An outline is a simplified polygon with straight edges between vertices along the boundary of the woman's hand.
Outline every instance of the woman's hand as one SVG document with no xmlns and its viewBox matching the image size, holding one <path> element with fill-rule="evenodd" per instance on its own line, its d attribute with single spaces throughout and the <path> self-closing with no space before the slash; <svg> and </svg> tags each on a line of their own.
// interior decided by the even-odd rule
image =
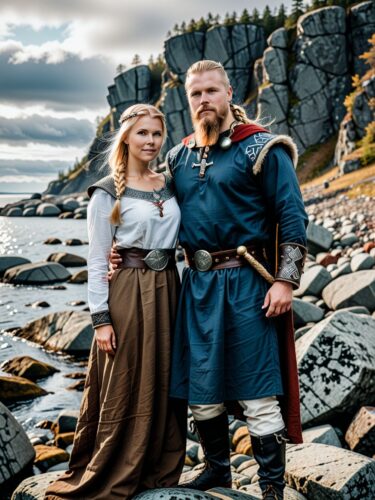
<svg viewBox="0 0 375 500">
<path fill-rule="evenodd" d="M 107 274 L 108 281 L 110 281 L 114 273 L 118 268 L 122 260 L 120 255 L 117 252 L 115 247 L 112 247 L 111 250 L 109 257 L 110 267 L 110 269 Z"/>
<path fill-rule="evenodd" d="M 95 335 L 97 344 L 99 349 L 109 354 L 114 355 L 116 348 L 116 337 L 112 325 L 103 325 L 95 329 Z"/>
<path fill-rule="evenodd" d="M 279 281 L 275 281 L 268 291 L 265 297 L 264 303 L 262 309 L 268 308 L 266 315 L 266 317 L 275 317 L 288 311 L 291 309 L 293 294 L 293 288 L 291 283 Z"/>
</svg>

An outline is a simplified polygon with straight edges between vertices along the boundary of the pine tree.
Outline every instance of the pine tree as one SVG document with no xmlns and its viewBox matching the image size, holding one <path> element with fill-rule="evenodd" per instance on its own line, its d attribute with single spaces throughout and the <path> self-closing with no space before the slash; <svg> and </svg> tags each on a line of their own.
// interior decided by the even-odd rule
<svg viewBox="0 0 375 500">
<path fill-rule="evenodd" d="M 141 64 L 142 62 L 141 58 L 139 54 L 135 54 L 134 56 L 131 64 L 135 66 Z"/>
<path fill-rule="evenodd" d="M 206 19 L 207 26 L 210 27 L 214 25 L 214 18 L 211 12 L 209 12 Z"/>
<path fill-rule="evenodd" d="M 252 12 L 251 18 L 251 22 L 255 24 L 260 24 L 260 15 L 258 9 L 254 8 Z"/>
<path fill-rule="evenodd" d="M 196 30 L 196 23 L 194 19 L 191 19 L 187 27 L 187 32 L 192 32 Z"/>
<path fill-rule="evenodd" d="M 230 25 L 231 23 L 231 19 L 229 14 L 228 11 L 225 15 L 224 22 L 222 23 L 226 26 Z"/>
<path fill-rule="evenodd" d="M 173 31 L 175 35 L 180 33 L 180 29 L 177 23 L 176 23 L 173 28 Z"/>
<path fill-rule="evenodd" d="M 206 21 L 203 17 L 201 17 L 196 24 L 196 28 L 194 28 L 198 31 L 206 31 L 208 27 Z"/>
<path fill-rule="evenodd" d="M 181 25 L 180 30 L 182 34 L 185 33 L 186 33 L 186 24 L 184 20 Z"/>
<path fill-rule="evenodd" d="M 247 24 L 251 22 L 250 16 L 248 10 L 245 8 L 242 13 L 240 17 L 239 22 L 242 23 Z"/>
<path fill-rule="evenodd" d="M 304 13 L 303 8 L 303 0 L 293 0 L 292 5 L 292 10 L 291 15 L 292 19 L 296 22 L 300 16 Z"/>
<path fill-rule="evenodd" d="M 119 64 L 116 68 L 116 74 L 121 74 L 126 68 L 127 67 L 123 64 Z"/>
<path fill-rule="evenodd" d="M 266 36 L 268 36 L 274 30 L 275 24 L 274 18 L 268 5 L 267 4 L 263 11 L 262 20 L 262 24 L 264 28 Z"/>
<path fill-rule="evenodd" d="M 276 29 L 284 26 L 286 19 L 287 18 L 285 5 L 282 3 L 279 8 L 276 18 Z"/>
</svg>

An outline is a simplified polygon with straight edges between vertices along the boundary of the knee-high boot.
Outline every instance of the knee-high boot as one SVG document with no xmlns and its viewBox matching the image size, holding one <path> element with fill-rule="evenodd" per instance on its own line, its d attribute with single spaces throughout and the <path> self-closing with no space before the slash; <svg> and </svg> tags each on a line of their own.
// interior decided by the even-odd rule
<svg viewBox="0 0 375 500">
<path fill-rule="evenodd" d="M 263 497 L 264 500 L 283 500 L 283 492 L 285 485 L 284 477 L 285 467 L 285 457 L 286 443 L 285 430 L 281 431 L 264 436 L 259 436 L 251 435 L 251 439 L 253 454 L 259 466 L 258 474 Z"/>
<path fill-rule="evenodd" d="M 179 487 L 195 489 L 204 491 L 216 487 L 231 487 L 232 479 L 231 475 L 230 460 L 229 435 L 227 411 L 220 415 L 211 419 L 202 421 L 195 421 L 199 436 L 205 455 L 205 467 L 197 478 L 188 483 L 180 484 Z"/>
</svg>

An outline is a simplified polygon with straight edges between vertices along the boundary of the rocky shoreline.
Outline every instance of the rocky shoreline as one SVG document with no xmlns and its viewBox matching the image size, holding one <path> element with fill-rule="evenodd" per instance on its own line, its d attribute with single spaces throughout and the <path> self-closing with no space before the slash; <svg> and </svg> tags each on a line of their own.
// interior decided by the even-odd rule
<svg viewBox="0 0 375 500">
<path fill-rule="evenodd" d="M 373 219 L 373 200 L 366 196 L 350 199 L 344 193 L 331 198 L 310 190 L 305 195 L 310 222 L 308 230 L 308 256 L 300 287 L 293 300 L 297 358 L 300 377 L 301 405 L 304 441 L 303 445 L 288 445 L 286 478 L 288 486 L 285 499 L 371 499 L 375 477 L 375 389 L 373 382 L 375 369 L 375 223 Z M 52 421 L 41 422 L 27 435 L 3 403 L 44 396 L 38 385 L 39 377 L 49 376 L 54 368 L 29 358 L 22 358 L 7 361 L 1 368 L 8 374 L 0 377 L 0 421 L 7 424 L 0 428 L 0 484 L 14 500 L 41 499 L 46 486 L 67 468 L 79 408 L 67 408 Z M 88 311 L 66 311 L 46 315 L 12 332 L 16 336 L 35 342 L 51 351 L 80 355 L 89 353 L 93 332 Z M 191 493 L 175 489 L 149 491 L 141 494 L 136 498 L 232 498 L 253 499 L 261 498 L 257 480 L 257 466 L 251 454 L 251 441 L 243 421 L 232 420 L 230 425 L 234 482 L 231 490 L 219 488 L 208 492 Z M 203 464 L 203 453 L 196 436 L 189 431 L 184 475 L 190 476 L 198 473 Z M 53 255 L 44 265 L 71 265 L 75 255 Z M 71 375 L 75 379 L 67 389 L 83 390 L 84 371 Z M 14 270 L 31 264 L 15 262 L 16 267 L 6 268 L 0 263 L 4 277 L 20 275 Z M 17 486 L 22 476 L 26 479 Z M 76 262 L 84 266 L 83 259 Z"/>
</svg>

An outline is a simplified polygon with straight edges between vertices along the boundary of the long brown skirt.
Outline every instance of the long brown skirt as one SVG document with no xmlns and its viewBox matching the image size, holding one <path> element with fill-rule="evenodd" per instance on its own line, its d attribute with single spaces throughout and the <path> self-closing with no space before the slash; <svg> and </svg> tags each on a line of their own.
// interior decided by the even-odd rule
<svg viewBox="0 0 375 500">
<path fill-rule="evenodd" d="M 111 356 L 98 349 L 94 338 L 91 350 L 88 369 L 78 423 L 68 471 L 47 488 L 45 500 L 69 499 L 101 500 L 127 499 L 143 489 L 176 486 L 184 463 L 185 450 L 184 421 L 184 410 L 174 406 L 168 397 L 170 370 L 171 342 L 179 285 L 177 270 L 169 269 L 160 272 L 128 268 L 117 270 L 112 277 L 109 294 L 109 307 L 117 342 L 116 356 Z"/>
</svg>

